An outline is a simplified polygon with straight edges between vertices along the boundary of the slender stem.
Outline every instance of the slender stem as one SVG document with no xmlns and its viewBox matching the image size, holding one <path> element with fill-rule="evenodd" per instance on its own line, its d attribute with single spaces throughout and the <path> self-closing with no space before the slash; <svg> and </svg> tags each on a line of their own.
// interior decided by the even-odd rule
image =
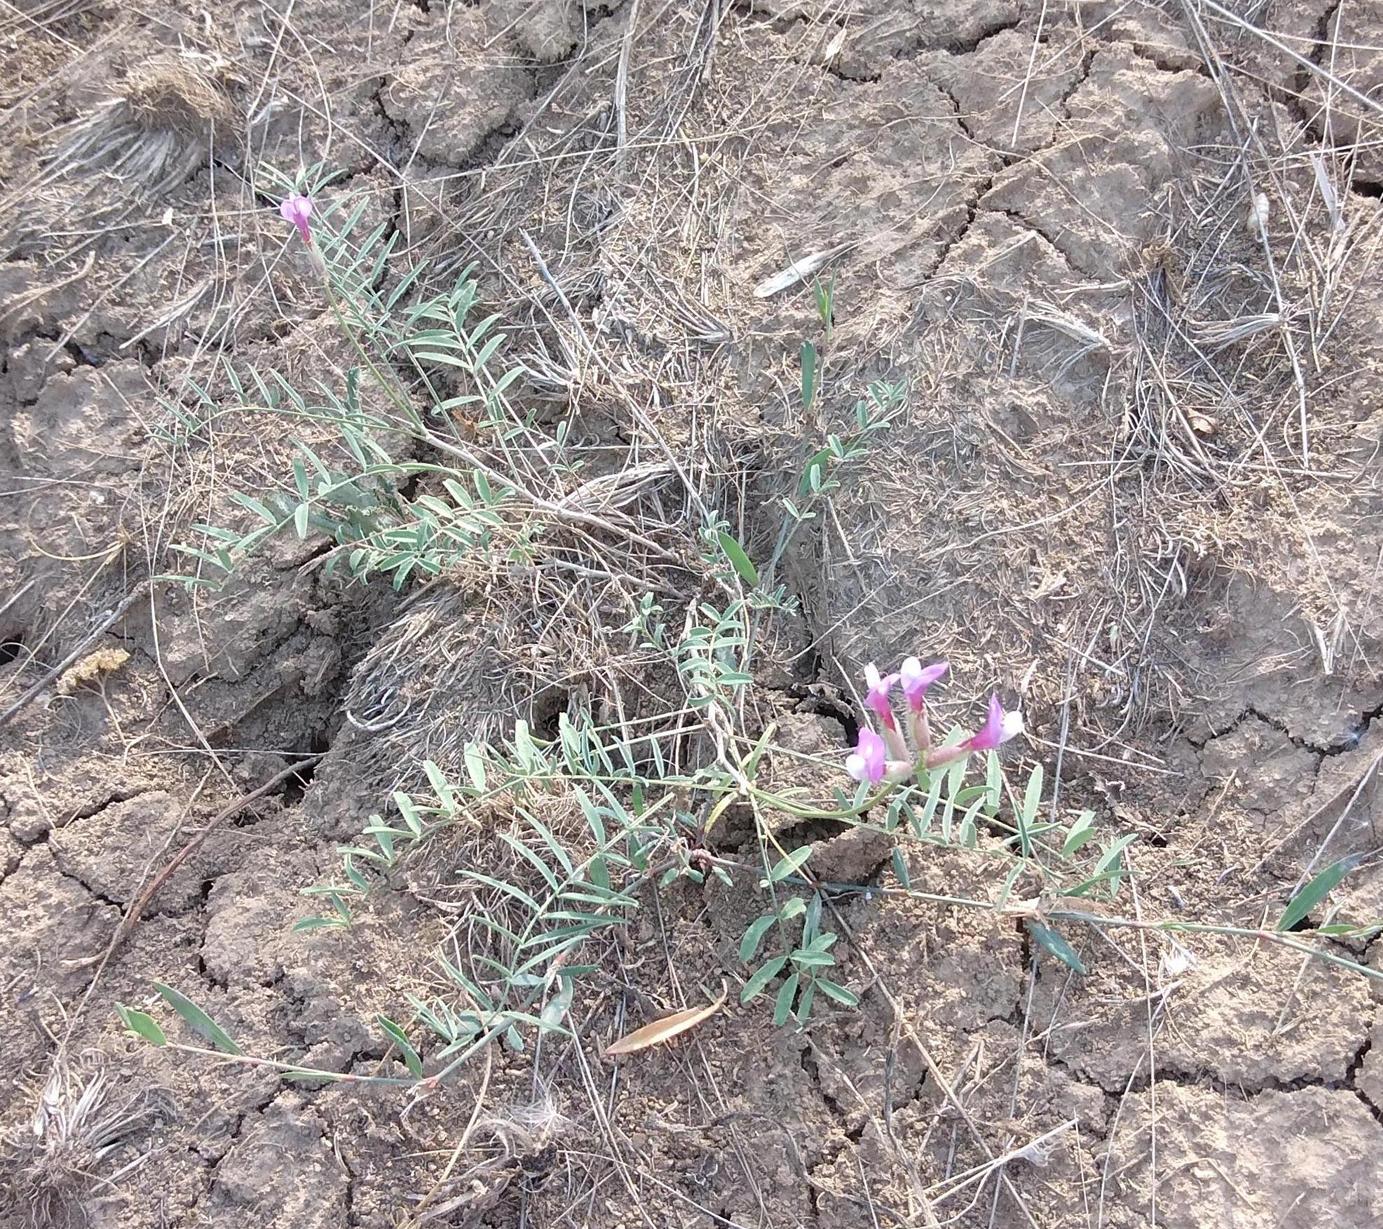
<svg viewBox="0 0 1383 1229">
<path fill-rule="evenodd" d="M 877 793 L 866 798 L 858 804 L 845 809 L 826 809 L 800 806 L 784 798 L 751 786 L 750 793 L 757 800 L 781 812 L 805 819 L 850 819 L 864 814 L 887 799 L 897 787 L 891 782 Z"/>
<path fill-rule="evenodd" d="M 336 1083 L 368 1084 L 401 1087 L 414 1087 L 420 1082 L 412 1077 L 363 1076 L 350 1073 L 332 1072 L 244 1054 L 232 1054 L 222 1051 L 169 1042 L 163 1048 L 213 1059 L 226 1063 L 270 1068 L 289 1074 Z"/>
<path fill-rule="evenodd" d="M 329 304 L 342 332 L 361 361 L 368 369 L 406 420 L 420 430 L 426 430 L 416 410 L 398 385 L 397 378 L 386 378 L 359 339 L 345 316 L 329 275 L 324 270 L 323 283 Z"/>
<path fill-rule="evenodd" d="M 1110 917 L 1078 911 L 1050 910 L 1043 914 L 1048 920 L 1076 922 L 1099 926 L 1171 933 L 1211 934 L 1252 939 L 1282 946 L 1364 975 L 1374 980 L 1383 981 L 1383 971 L 1373 969 L 1300 940 L 1293 934 L 1255 928 L 1209 923 L 1187 922 L 1173 919 L 1155 922 L 1147 922 L 1121 917 Z M 1361 932 L 1374 928 L 1364 927 Z"/>
</svg>

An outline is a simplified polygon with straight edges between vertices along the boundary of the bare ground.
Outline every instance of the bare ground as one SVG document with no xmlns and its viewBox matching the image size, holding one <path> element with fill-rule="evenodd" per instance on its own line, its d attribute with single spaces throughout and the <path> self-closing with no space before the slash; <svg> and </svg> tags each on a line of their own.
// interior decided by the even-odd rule
<svg viewBox="0 0 1383 1229">
<path fill-rule="evenodd" d="M 835 848 L 839 878 L 886 889 L 839 900 L 843 971 L 863 1002 L 787 1032 L 760 1005 L 726 1010 L 675 1046 L 614 1065 L 603 1044 L 723 983 L 756 902 L 744 887 L 673 885 L 608 952 L 566 1040 L 520 1056 L 497 1048 L 433 1094 L 295 1086 L 271 1072 L 157 1052 L 122 1031 L 113 1004 L 148 1005 L 154 980 L 189 992 L 251 1053 L 356 1074 L 398 1069 L 373 1019 L 433 984 L 467 840 L 432 850 L 348 932 L 291 933 L 348 840 L 428 754 L 453 771 L 463 739 L 577 706 L 632 722 L 653 709 L 658 680 L 614 628 L 628 619 L 616 589 L 524 574 L 457 575 L 410 597 L 324 577 L 309 543 L 276 543 L 218 592 L 165 583 L 194 524 L 234 519 L 230 492 L 282 485 L 293 447 L 272 416 L 231 410 L 223 360 L 329 382 L 353 362 L 275 208 L 284 175 L 320 164 L 400 240 L 401 259 L 471 263 L 534 377 L 523 391 L 669 542 L 703 497 L 725 512 L 756 559 L 768 555 L 801 459 L 876 377 L 909 381 L 908 411 L 783 564 L 803 614 L 772 626 L 751 707 L 821 753 L 844 747 L 862 663 L 920 651 L 952 660 L 954 710 L 995 686 L 1024 701 L 1030 757 L 1060 782 L 1059 810 L 1095 807 L 1103 831 L 1138 834 L 1125 916 L 1263 925 L 1311 870 L 1379 847 L 1383 376 L 1376 259 L 1382 162 L 1370 94 L 1383 75 L 1383 8 L 1358 0 L 1231 7 L 992 0 L 699 3 L 237 3 L 214 9 L 22 0 L 0 17 L 4 101 L 0 561 L 0 735 L 0 1056 L 0 1218 L 118 1226 L 559 1225 L 1370 1226 L 1382 1223 L 1383 1068 L 1376 982 L 1251 940 L 1094 928 L 1073 937 L 1090 972 L 1082 978 L 1042 957 L 1012 919 L 892 895 L 887 852 Z M 797 398 L 800 340 L 821 335 L 809 287 L 753 293 L 792 262 L 831 249 L 838 288 L 818 423 Z M 1003 876 L 990 858 L 925 847 L 907 852 L 912 881 L 939 895 L 988 899 Z M 123 929 L 141 890 L 212 818 L 297 762 L 302 768 L 222 821 Z M 1331 902 L 1345 920 L 1383 917 L 1383 865 L 1366 859 Z M 95 648 L 129 656 L 61 690 L 50 675 Z M 698 584 L 686 559 L 643 570 L 687 601 Z M 357 719 L 407 693 L 407 717 L 383 730 Z M 171 424 L 212 403 L 190 434 Z M 1377 945 L 1346 951 L 1379 969 Z"/>
</svg>

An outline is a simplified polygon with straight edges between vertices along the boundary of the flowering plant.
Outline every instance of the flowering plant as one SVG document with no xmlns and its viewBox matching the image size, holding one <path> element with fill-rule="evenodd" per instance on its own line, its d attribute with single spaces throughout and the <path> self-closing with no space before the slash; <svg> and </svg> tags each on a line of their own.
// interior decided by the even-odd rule
<svg viewBox="0 0 1383 1229">
<path fill-rule="evenodd" d="M 878 731 L 866 723 L 860 727 L 856 750 L 846 758 L 845 770 L 854 780 L 872 785 L 905 781 L 920 771 L 938 768 L 976 751 L 993 750 L 1024 731 L 1022 716 L 1019 711 L 1005 712 L 998 695 L 991 696 L 984 722 L 976 732 L 934 747 L 927 714 L 926 691 L 949 672 L 949 663 L 942 661 L 924 667 L 917 657 L 908 657 L 897 672 L 883 676 L 874 664 L 866 666 L 866 705 L 879 725 Z M 905 739 L 893 706 L 892 691 L 899 684 L 908 708 L 910 741 Z"/>
</svg>

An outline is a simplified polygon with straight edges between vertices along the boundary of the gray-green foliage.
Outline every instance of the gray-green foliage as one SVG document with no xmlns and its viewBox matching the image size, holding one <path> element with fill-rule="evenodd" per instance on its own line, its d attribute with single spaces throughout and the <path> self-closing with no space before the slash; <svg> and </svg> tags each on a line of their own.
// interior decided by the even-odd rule
<svg viewBox="0 0 1383 1229">
<path fill-rule="evenodd" d="M 859 999 L 836 965 L 837 934 L 822 919 L 851 885 L 827 885 L 812 874 L 810 845 L 784 850 L 762 819 L 775 814 L 871 826 L 894 838 L 895 891 L 935 900 L 913 884 L 904 847 L 951 846 L 999 860 L 1006 874 L 994 899 L 948 903 L 998 911 L 1011 909 L 1017 885 L 1035 879 L 1045 900 L 1117 895 L 1127 874 L 1130 836 L 1104 834 L 1089 810 L 1070 820 L 1042 816 L 1046 792 L 1040 766 L 1030 773 L 1020 797 L 1012 797 L 993 753 L 980 782 L 969 783 L 965 758 L 904 785 L 836 791 L 827 801 L 773 788 L 762 769 L 781 750 L 744 715 L 762 618 L 796 613 L 795 599 L 772 578 L 794 533 L 820 515 L 906 403 L 902 384 L 879 382 L 854 406 L 850 430 L 822 433 L 779 501 L 784 514 L 772 552 L 760 565 L 732 525 L 712 512 L 692 532 L 708 584 L 680 607 L 662 594 L 639 595 L 624 633 L 670 668 L 681 692 L 638 739 L 563 716 L 553 742 L 536 739 L 522 721 L 507 745 L 467 745 L 460 779 L 427 761 L 428 793 L 400 791 L 341 854 L 341 878 L 306 889 L 324 908 L 295 926 L 302 932 L 350 928 L 406 860 L 443 835 L 463 831 L 491 856 L 456 868 L 456 877 L 485 904 L 468 912 L 468 941 L 436 954 L 442 989 L 411 997 L 412 1019 L 375 1018 L 407 1074 L 385 1082 L 436 1080 L 494 1040 L 519 1049 L 531 1035 L 565 1031 L 578 986 L 600 964 L 602 942 L 630 921 L 655 893 L 716 880 L 757 892 L 762 905 L 738 944 L 743 1004 L 772 993 L 776 1022 L 804 1026 L 826 1006 L 851 1009 Z M 279 371 L 223 365 L 224 395 L 198 387 L 195 406 L 172 406 L 168 441 L 185 447 L 222 414 L 252 411 L 332 437 L 329 447 L 296 436 L 296 454 L 278 489 L 234 495 L 249 524 L 198 526 L 202 541 L 182 548 L 204 571 L 193 583 L 228 573 L 277 534 L 322 535 L 330 544 L 324 566 L 360 580 L 382 572 L 398 587 L 477 556 L 488 562 L 530 563 L 557 508 L 529 486 L 573 470 L 561 428 L 533 464 L 533 427 L 507 400 L 522 368 L 503 363 L 506 339 L 496 314 L 480 315 L 477 280 L 463 269 L 441 291 L 422 289 L 435 272 L 418 263 L 394 279 L 397 235 L 382 223 L 366 228 L 363 201 L 316 219 L 326 301 L 357 359 L 339 378 L 301 389 Z M 800 396 L 804 415 L 820 423 L 835 309 L 833 283 L 815 287 L 823 344 L 802 344 Z M 298 1079 L 370 1079 L 245 1058 L 225 1030 L 184 994 L 159 984 L 156 994 L 219 1055 L 267 1063 Z M 1020 914 L 1039 949 L 1079 974 L 1085 967 L 1065 924 L 1087 919 L 1027 902 Z M 715 855 L 703 843 L 731 804 L 747 809 L 757 821 L 758 864 Z M 1353 864 L 1340 863 L 1306 883 L 1283 914 L 1280 930 L 1291 930 L 1336 887 Z M 152 1014 L 121 1004 L 125 1026 L 156 1046 L 173 1044 Z M 680 767 L 684 717 L 700 725 L 703 747 L 693 766 Z M 473 450 L 452 423 L 462 416 L 486 445 Z"/>
<path fill-rule="evenodd" d="M 456 435 L 451 416 L 465 413 L 504 456 L 523 426 L 509 411 L 506 394 L 523 369 L 501 364 L 506 337 L 493 314 L 477 319 L 478 289 L 472 269 L 461 269 L 447 289 L 427 296 L 421 292 L 422 263 L 391 284 L 387 277 L 398 236 L 379 223 L 360 236 L 364 202 L 337 212 L 325 210 L 314 232 L 328 271 L 323 294 L 358 356 L 337 385 L 321 378 L 310 388 L 299 387 L 279 370 L 221 364 L 225 395 L 197 386 L 198 412 L 170 406 L 184 439 L 233 408 L 280 417 L 298 452 L 278 489 L 231 496 L 248 515 L 248 525 L 197 524 L 201 541 L 178 548 L 204 568 L 190 583 L 213 583 L 278 534 L 324 535 L 334 544 L 325 566 L 360 580 L 384 572 L 400 588 L 412 575 L 432 576 L 469 555 L 523 562 L 532 559 L 531 542 L 542 526 L 531 499 L 519 497 L 517 486 L 474 455 Z M 309 426 L 334 438 L 329 453 L 301 437 Z M 443 384 L 459 378 L 464 387 L 448 396 Z M 427 488 L 420 494 L 404 494 L 413 484 Z"/>
<path fill-rule="evenodd" d="M 858 1006 L 858 994 L 825 975 L 837 964 L 832 950 L 838 937 L 834 932 L 821 930 L 823 896 L 818 890 L 809 900 L 793 895 L 772 912 L 758 917 L 747 929 L 738 948 L 741 963 L 752 964 L 766 935 L 775 927 L 783 934 L 784 953 L 768 957 L 747 977 L 739 999 L 745 1004 L 760 996 L 777 978 L 782 977 L 775 996 L 774 1021 L 781 1027 L 792 1017 L 802 1026 L 809 1021 L 818 992 L 838 1004 L 848 1007 Z M 779 882 L 798 870 L 806 859 L 795 854 L 786 856 L 770 873 L 769 882 Z M 790 924 L 800 917 L 798 936 L 792 937 Z M 799 853 L 810 853 L 809 846 Z"/>
</svg>

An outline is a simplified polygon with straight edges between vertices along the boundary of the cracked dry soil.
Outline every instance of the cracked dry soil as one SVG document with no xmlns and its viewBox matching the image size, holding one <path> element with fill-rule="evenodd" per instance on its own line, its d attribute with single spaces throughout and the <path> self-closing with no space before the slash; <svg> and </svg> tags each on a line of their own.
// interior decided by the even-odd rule
<svg viewBox="0 0 1383 1229">
<path fill-rule="evenodd" d="M 1119 1229 L 1366 1229 L 1383 1223 L 1383 1025 L 1376 982 L 1248 940 L 1095 929 L 1071 934 L 1089 974 L 1052 964 L 1011 920 L 876 891 L 837 900 L 842 973 L 863 1000 L 796 1033 L 773 1028 L 762 1005 L 727 1009 L 678 1045 L 613 1066 L 603 1043 L 723 982 L 758 899 L 744 886 L 673 887 L 607 953 L 569 1041 L 532 1055 L 499 1051 L 416 1104 L 397 1091 L 293 1085 L 271 1072 L 161 1053 L 122 1033 L 113 1004 L 149 1005 L 155 980 L 188 992 L 251 1053 L 357 1075 L 401 1070 L 374 1022 L 437 986 L 431 953 L 447 929 L 446 867 L 410 871 L 349 933 L 291 933 L 347 841 L 417 766 L 344 713 L 380 691 L 384 662 L 416 660 L 421 692 L 477 731 L 512 721 L 551 690 L 638 691 L 631 665 L 570 679 L 534 608 L 529 643 L 487 641 L 484 587 L 406 609 L 386 586 L 345 586 L 312 567 L 324 544 L 277 542 L 215 593 L 161 584 L 106 623 L 197 523 L 233 521 L 232 490 L 270 489 L 287 472 L 293 444 L 270 417 L 231 411 L 222 365 L 272 367 L 305 386 L 354 362 L 274 212 L 279 180 L 317 163 L 409 252 L 477 267 L 521 358 L 587 353 L 559 410 L 595 451 L 669 450 L 686 464 L 727 435 L 743 479 L 745 543 L 766 556 L 795 463 L 877 377 L 906 378 L 912 398 L 869 464 L 783 561 L 803 614 L 762 656 L 763 712 L 805 751 L 831 756 L 856 718 L 848 683 L 865 661 L 921 652 L 950 658 L 956 686 L 1021 696 L 1032 733 L 1024 755 L 1060 782 L 1059 814 L 1094 808 L 1103 833 L 1132 833 L 1135 894 L 1105 908 L 1142 917 L 1269 925 L 1305 874 L 1380 842 L 1383 310 L 1376 294 L 1379 130 L 1371 112 L 1320 79 L 1322 67 L 1366 95 L 1383 77 L 1383 4 L 1268 1 L 1253 12 L 1297 58 L 1195 5 L 1011 0 L 345 2 L 259 0 L 210 8 L 23 0 L 0 24 L 7 131 L 0 219 L 0 708 L 8 708 L 73 652 L 119 647 L 129 660 L 63 694 L 50 686 L 0 725 L 0 1226 L 376 1228 L 421 1224 L 493 1226 L 1110 1226 Z M 796 403 L 798 345 L 817 328 L 809 288 L 757 299 L 753 287 L 805 254 L 834 248 L 838 298 L 819 424 Z M 992 860 L 926 846 L 905 851 L 911 882 L 939 896 L 992 898 L 1004 879 Z M 475 659 L 525 663 L 534 685 L 519 697 L 432 673 L 451 622 L 476 627 Z M 787 828 L 848 881 L 897 887 L 889 849 Z M 144 885 L 219 812 L 306 755 L 323 757 L 213 829 L 122 931 Z M 1371 860 L 1330 898 L 1343 920 L 1383 918 L 1383 866 Z M 105 1115 L 76 1116 L 65 1136 L 35 1114 L 99 1086 Z M 214 406 L 189 438 L 170 428 L 169 406 L 202 407 Z M 1266 242 L 1245 223 L 1252 190 L 1270 197 Z M 1224 338 L 1226 326 L 1274 311 L 1289 323 Z M 971 1183 L 965 1175 L 1036 1140 L 1049 1142 Z M 1339 951 L 1378 969 L 1382 947 L 1342 941 Z"/>
</svg>

